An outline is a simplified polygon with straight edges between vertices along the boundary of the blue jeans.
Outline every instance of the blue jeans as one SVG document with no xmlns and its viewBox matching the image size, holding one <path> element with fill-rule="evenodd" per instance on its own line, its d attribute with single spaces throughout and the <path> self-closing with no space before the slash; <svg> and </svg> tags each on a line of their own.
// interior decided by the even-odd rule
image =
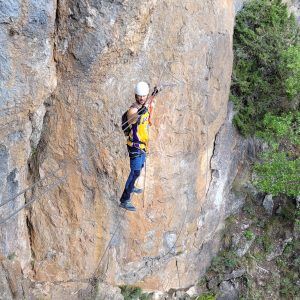
<svg viewBox="0 0 300 300">
<path fill-rule="evenodd" d="M 125 186 L 125 188 L 121 197 L 120 202 L 123 203 L 130 200 L 130 196 L 134 188 L 135 182 L 140 175 L 141 171 L 144 166 L 144 165 L 146 158 L 146 152 L 134 147 L 127 146 L 129 154 L 130 160 L 130 172 L 127 180 Z"/>
</svg>

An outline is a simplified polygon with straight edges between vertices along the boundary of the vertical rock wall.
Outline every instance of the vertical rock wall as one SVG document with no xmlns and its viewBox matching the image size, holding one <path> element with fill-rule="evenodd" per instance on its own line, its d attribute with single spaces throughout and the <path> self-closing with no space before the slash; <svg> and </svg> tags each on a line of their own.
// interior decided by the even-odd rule
<svg viewBox="0 0 300 300">
<path fill-rule="evenodd" d="M 23 38 L 24 46 L 17 49 L 20 60 L 15 66 L 27 65 L 26 71 L 18 70 L 27 89 L 22 89 L 17 81 L 12 97 L 19 93 L 27 112 L 22 118 L 28 127 L 19 144 L 7 142 L 0 146 L 1 171 L 7 176 L 17 166 L 25 166 L 22 180 L 12 173 L 9 177 L 16 191 L 28 182 L 45 176 L 49 179 L 43 182 L 26 198 L 28 202 L 35 194 L 39 198 L 28 211 L 28 218 L 26 224 L 24 212 L 6 226 L 16 227 L 17 219 L 24 233 L 18 243 L 11 237 L 12 249 L 20 247 L 21 241 L 27 241 L 24 262 L 32 254 L 32 278 L 37 281 L 48 282 L 85 281 L 95 275 L 112 284 L 138 284 L 144 288 L 166 290 L 190 285 L 204 272 L 212 255 L 218 250 L 218 239 L 207 245 L 207 235 L 202 235 L 203 225 L 199 219 L 207 202 L 218 205 L 222 198 L 206 196 L 211 180 L 211 166 L 215 137 L 226 116 L 232 61 L 232 40 L 233 20 L 232 1 L 141 1 L 126 1 L 60 0 L 57 5 L 37 3 L 22 5 L 27 14 L 31 5 L 38 26 L 26 25 L 37 32 L 33 36 Z M 152 86 L 160 82 L 169 85 L 157 98 L 146 170 L 139 180 L 139 185 L 145 188 L 145 196 L 134 196 L 133 201 L 139 210 L 135 213 L 124 212 L 117 206 L 129 169 L 124 136 L 120 129 L 120 116 L 134 100 L 133 87 L 140 80 L 148 81 Z M 3 24 L 7 29 L 5 46 L 13 45 L 13 39 L 20 39 L 22 35 L 9 36 L 9 24 Z M 211 215 L 205 226 L 212 236 L 222 226 L 209 225 L 215 215 Z M 7 193 L 7 184 L 1 175 L 0 188 Z M 55 176 L 66 176 L 65 181 L 57 186 Z M 53 72 L 53 58 L 56 63 L 57 87 L 53 93 L 56 79 Z M 13 148 L 20 162 L 13 164 Z M 2 253 L 8 244 L 2 235 Z M 35 42 L 30 50 L 26 45 Z M 25 165 L 29 158 L 29 170 Z M 1 2 L 10 11 L 10 6 Z M 24 198 L 20 198 L 20 204 L 24 203 Z M 59 168 L 58 173 L 50 174 Z M 20 28 L 27 28 L 25 23 Z"/>
<path fill-rule="evenodd" d="M 53 58 L 53 40 L 56 6 L 55 1 L 34 0 L 36 1 L 0 1 L 0 204 L 14 196 L 30 182 L 27 162 L 30 156 L 34 155 L 43 123 L 44 102 L 48 99 L 56 84 L 55 70 Z M 23 268 L 30 261 L 31 256 L 26 221 L 26 213 L 23 211 L 9 222 L 0 226 L 0 252 L 6 256 L 14 256 L 22 262 Z M 0 218 L 5 218 L 25 203 L 24 194 L 19 197 L 0 208 Z"/>
</svg>

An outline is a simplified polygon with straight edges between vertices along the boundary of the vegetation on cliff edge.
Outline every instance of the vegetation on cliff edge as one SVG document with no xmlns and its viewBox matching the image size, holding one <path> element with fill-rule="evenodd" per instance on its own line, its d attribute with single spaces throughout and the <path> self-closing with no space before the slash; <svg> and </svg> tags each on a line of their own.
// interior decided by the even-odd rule
<svg viewBox="0 0 300 300">
<path fill-rule="evenodd" d="M 232 77 L 231 98 L 235 104 L 236 114 L 233 121 L 242 134 L 247 136 L 252 135 L 259 137 L 267 144 L 267 148 L 260 156 L 260 160 L 254 167 L 256 178 L 254 182 L 261 191 L 275 195 L 283 194 L 293 197 L 300 196 L 300 162 L 299 158 L 300 146 L 300 116 L 299 109 L 300 87 L 300 41 L 299 28 L 293 15 L 288 13 L 286 5 L 279 0 L 253 0 L 246 4 L 243 10 L 237 15 L 234 36 L 234 68 Z"/>
</svg>

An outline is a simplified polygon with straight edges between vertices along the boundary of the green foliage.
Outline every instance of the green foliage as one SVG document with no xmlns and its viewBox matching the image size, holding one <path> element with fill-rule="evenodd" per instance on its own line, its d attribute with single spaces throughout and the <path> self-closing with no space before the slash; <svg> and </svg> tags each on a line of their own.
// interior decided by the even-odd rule
<svg viewBox="0 0 300 300">
<path fill-rule="evenodd" d="M 255 216 L 255 210 L 251 202 L 246 202 L 246 203 L 243 207 L 243 211 L 249 215 L 250 216 Z"/>
<path fill-rule="evenodd" d="M 150 300 L 151 299 L 151 295 L 148 293 L 144 293 L 140 296 L 139 300 Z"/>
<path fill-rule="evenodd" d="M 222 273 L 227 269 L 232 269 L 239 266 L 239 258 L 235 252 L 231 251 L 221 251 L 218 256 L 217 256 L 213 258 L 210 270 L 215 272 L 218 273 Z"/>
<path fill-rule="evenodd" d="M 264 249 L 266 253 L 270 253 L 273 249 L 274 248 L 271 237 L 269 235 L 265 234 L 264 233 L 262 240 L 263 249 Z"/>
<path fill-rule="evenodd" d="M 280 70 L 281 74 L 284 74 L 283 78 L 286 78 L 284 83 L 287 94 L 289 99 L 292 99 L 296 97 L 300 92 L 300 83 L 299 85 L 300 79 L 300 45 L 291 45 L 287 50 L 283 50 L 281 55 L 282 61 L 281 60 Z"/>
<path fill-rule="evenodd" d="M 228 217 L 227 217 L 225 221 L 226 223 L 226 225 L 227 227 L 233 225 L 231 224 L 235 224 L 237 222 L 236 217 L 237 216 L 232 215 Z"/>
<path fill-rule="evenodd" d="M 257 130 L 256 135 L 266 141 L 271 146 L 274 151 L 279 149 L 279 146 L 283 147 L 292 144 L 296 146 L 300 145 L 300 112 L 291 112 L 280 115 L 274 115 L 270 113 L 266 113 L 262 121 L 264 128 L 263 130 Z"/>
<path fill-rule="evenodd" d="M 142 289 L 139 287 L 126 285 L 122 285 L 121 287 L 120 285 L 121 292 L 124 297 L 124 300 L 130 300 L 139 299 L 142 295 Z"/>
<path fill-rule="evenodd" d="M 281 258 L 282 257 L 280 257 L 276 259 L 276 263 L 279 268 L 282 269 L 287 268 L 287 262 L 286 260 Z"/>
<path fill-rule="evenodd" d="M 243 10 L 237 15 L 234 36 L 234 52 L 235 52 L 231 91 L 231 99 L 235 104 L 237 112 L 234 121 L 237 126 L 244 135 L 255 134 L 255 131 L 262 128 L 262 121 L 266 113 L 269 112 L 276 114 L 290 110 L 293 105 L 293 101 L 299 94 L 300 59 L 299 30 L 294 17 L 289 15 L 287 8 L 280 0 L 254 0 L 246 4 Z"/>
<path fill-rule="evenodd" d="M 289 201 L 283 205 L 281 209 L 280 216 L 284 219 L 288 221 L 295 222 L 296 214 L 297 214 L 297 210 L 295 209 L 295 205 L 291 202 L 293 201 Z"/>
<path fill-rule="evenodd" d="M 296 299 L 295 296 L 299 295 L 300 291 L 300 288 L 297 282 L 299 279 L 300 257 L 299 258 L 300 246 L 300 240 L 295 239 L 287 244 L 284 250 L 282 255 L 277 258 L 276 264 L 279 269 L 281 274 L 280 289 L 280 294 L 283 299 Z M 293 215 L 297 216 L 297 212 Z"/>
<path fill-rule="evenodd" d="M 295 296 L 299 295 L 300 291 L 300 289 L 294 281 L 289 278 L 283 278 L 281 281 L 280 289 L 280 293 L 283 298 L 284 296 L 284 299 L 294 299 Z"/>
<path fill-rule="evenodd" d="M 196 298 L 195 300 L 216 300 L 216 295 L 212 293 L 208 292 L 210 293 L 204 293 Z"/>
<path fill-rule="evenodd" d="M 287 195 L 297 197 L 300 193 L 300 159 L 298 158 L 293 160 L 284 152 L 277 152 L 271 151 L 263 154 L 262 156 L 263 162 L 255 164 L 254 169 L 257 175 L 257 178 L 254 183 L 262 191 L 276 196 L 282 193 Z"/>
<path fill-rule="evenodd" d="M 256 135 L 268 143 L 269 147 L 268 151 L 263 154 L 261 163 L 255 165 L 255 171 L 257 175 L 256 185 L 261 191 L 275 195 L 284 194 L 294 197 L 299 196 L 300 177 L 299 158 L 300 132 L 300 112 L 296 109 L 299 104 L 300 92 L 300 40 L 299 29 L 294 16 L 289 14 L 286 5 L 280 0 L 252 0 L 247 3 L 242 11 L 237 15 L 234 36 L 234 65 L 231 89 L 231 99 L 235 104 L 237 112 L 234 119 L 234 123 L 243 135 Z"/>
<path fill-rule="evenodd" d="M 36 164 L 38 157 L 38 149 L 33 147 L 31 149 L 31 158 L 32 162 L 35 162 Z"/>
<path fill-rule="evenodd" d="M 270 193 L 275 196 L 281 193 L 290 196 L 296 197 L 300 192 L 300 164 L 298 156 L 300 141 L 300 112 L 290 112 L 280 115 L 274 115 L 270 113 L 265 114 L 263 121 L 264 130 L 257 131 L 256 135 L 265 140 L 270 145 L 270 149 L 261 155 L 262 162 L 255 165 L 254 169 L 257 175 L 255 183 L 258 188 L 267 193 Z"/>
<path fill-rule="evenodd" d="M 247 229 L 249 230 L 245 230 L 244 235 L 244 237 L 248 240 L 252 240 L 254 238 L 254 234 L 251 230 Z"/>
<path fill-rule="evenodd" d="M 11 253 L 6 257 L 10 260 L 14 260 L 16 257 L 17 256 L 15 252 L 13 252 Z"/>
</svg>

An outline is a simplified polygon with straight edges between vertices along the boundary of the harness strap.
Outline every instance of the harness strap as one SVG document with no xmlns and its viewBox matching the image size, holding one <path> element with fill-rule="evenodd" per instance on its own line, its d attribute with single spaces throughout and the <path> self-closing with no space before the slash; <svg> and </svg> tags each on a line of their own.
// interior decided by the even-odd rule
<svg viewBox="0 0 300 300">
<path fill-rule="evenodd" d="M 141 144 L 146 145 L 146 143 L 139 141 L 135 141 L 135 143 L 129 135 L 128 140 L 134 144 Z"/>
</svg>

